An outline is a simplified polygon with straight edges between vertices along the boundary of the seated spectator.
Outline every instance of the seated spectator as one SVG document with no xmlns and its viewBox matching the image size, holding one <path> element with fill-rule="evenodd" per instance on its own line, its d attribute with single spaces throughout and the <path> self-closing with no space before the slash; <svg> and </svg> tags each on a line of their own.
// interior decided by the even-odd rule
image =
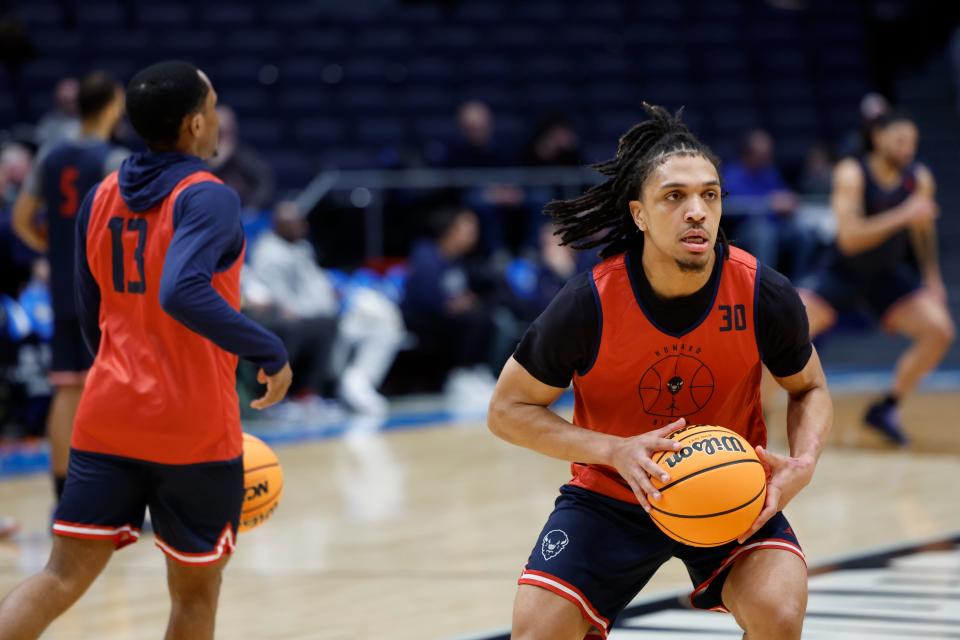
<svg viewBox="0 0 960 640">
<path fill-rule="evenodd" d="M 418 242 L 411 253 L 404 297 L 401 305 L 407 325 L 423 342 L 440 344 L 447 355 L 450 369 L 445 389 L 450 399 L 461 399 L 468 403 L 482 403 L 489 399 L 495 382 L 490 367 L 491 349 L 496 329 L 493 312 L 471 288 L 464 260 L 477 244 L 479 233 L 477 216 L 473 211 L 464 208 L 440 210 L 431 219 L 433 238 Z"/>
<path fill-rule="evenodd" d="M 579 138 L 566 117 L 561 115 L 546 117 L 538 124 L 533 137 L 523 154 L 523 164 L 527 166 L 540 167 L 555 167 L 559 166 L 576 167 L 583 164 Z"/>
<path fill-rule="evenodd" d="M 41 147 L 53 145 L 64 140 L 74 139 L 79 135 L 80 129 L 78 97 L 79 93 L 79 81 L 71 76 L 58 81 L 54 90 L 54 104 L 53 109 L 43 116 L 37 126 L 35 135 L 37 144 Z"/>
<path fill-rule="evenodd" d="M 368 288 L 357 288 L 342 300 L 329 276 L 317 264 L 313 247 L 307 239 L 309 229 L 307 221 L 295 202 L 281 202 L 275 207 L 272 230 L 262 234 L 253 249 L 250 266 L 253 275 L 262 286 L 250 296 L 249 313 L 278 333 L 285 343 L 294 365 L 295 382 L 302 391 L 320 392 L 331 371 L 337 377 L 338 396 L 351 408 L 360 412 L 381 414 L 387 411 L 387 403 L 377 389 L 392 364 L 405 333 L 400 312 L 396 305 L 379 292 Z"/>
<path fill-rule="evenodd" d="M 243 209 L 261 210 L 267 208 L 274 195 L 274 178 L 272 169 L 255 150 L 240 141 L 236 114 L 230 107 L 222 105 L 217 108 L 220 125 L 220 137 L 217 154 L 209 163 L 215 174 L 238 192 Z"/>
<path fill-rule="evenodd" d="M 475 213 L 479 220 L 480 246 L 484 254 L 494 256 L 503 261 L 510 250 L 519 247 L 530 248 L 536 246 L 536 231 L 539 227 L 543 203 L 542 198 L 529 202 L 524 189 L 514 184 L 493 183 L 467 189 L 464 195 L 465 202 Z M 495 122 L 493 114 L 485 103 L 478 101 L 468 101 L 460 106 L 457 113 L 457 122 L 460 138 L 450 143 L 445 164 L 451 168 L 485 168 L 490 169 L 515 166 L 520 163 L 507 153 L 495 138 Z"/>
<path fill-rule="evenodd" d="M 762 262 L 780 270 L 791 278 L 799 277 L 811 267 L 813 241 L 798 223 L 794 214 L 799 202 L 798 198 L 786 185 L 774 161 L 774 149 L 772 137 L 765 131 L 757 129 L 747 133 L 742 140 L 739 160 L 722 168 L 724 189 L 729 193 L 729 200 L 725 203 L 723 225 L 731 240 L 754 255 Z"/>
<path fill-rule="evenodd" d="M 515 260 L 507 270 L 507 279 L 516 301 L 513 306 L 517 316 L 526 323 L 530 323 L 542 313 L 571 276 L 580 270 L 577 251 L 568 246 L 561 245 L 558 237 L 554 235 L 555 227 L 551 222 L 542 226 L 540 232 L 540 252 L 535 260 Z"/>
</svg>

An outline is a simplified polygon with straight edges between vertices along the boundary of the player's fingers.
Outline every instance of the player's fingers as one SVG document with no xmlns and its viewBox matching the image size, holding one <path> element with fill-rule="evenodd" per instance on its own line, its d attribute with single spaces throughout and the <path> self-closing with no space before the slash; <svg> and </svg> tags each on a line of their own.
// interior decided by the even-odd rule
<svg viewBox="0 0 960 640">
<path fill-rule="evenodd" d="M 643 458 L 638 461 L 640 465 L 646 473 L 653 477 L 657 478 L 662 482 L 669 482 L 669 476 L 667 472 L 650 458 Z"/>
<path fill-rule="evenodd" d="M 685 426 L 686 422 L 685 418 L 680 418 L 674 422 L 667 425 L 659 429 L 652 432 L 651 433 L 656 436 L 660 437 L 664 437 L 672 432 Z"/>
<path fill-rule="evenodd" d="M 646 473 L 641 471 L 636 478 L 636 483 L 638 484 L 645 496 L 654 501 L 659 501 L 661 497 L 660 493 L 653 485 L 649 477 Z"/>
<path fill-rule="evenodd" d="M 257 381 L 261 384 L 266 384 L 268 380 L 268 376 L 263 369 L 259 369 L 257 376 Z"/>
<path fill-rule="evenodd" d="M 748 531 L 738 538 L 738 540 L 741 544 L 747 540 L 772 518 L 776 514 L 777 510 L 776 505 L 769 505 L 764 508 Z"/>
<path fill-rule="evenodd" d="M 680 449 L 681 445 L 679 442 L 665 438 L 659 438 L 650 445 L 650 451 L 675 451 Z"/>
<path fill-rule="evenodd" d="M 636 497 L 641 507 L 648 513 L 652 510 L 644 492 L 631 477 L 626 478 L 628 484 Z"/>
</svg>

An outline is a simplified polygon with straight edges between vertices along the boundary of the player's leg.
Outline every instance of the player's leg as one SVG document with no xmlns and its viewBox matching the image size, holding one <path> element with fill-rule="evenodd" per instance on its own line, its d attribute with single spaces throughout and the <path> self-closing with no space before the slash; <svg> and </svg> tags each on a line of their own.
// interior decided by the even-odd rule
<svg viewBox="0 0 960 640">
<path fill-rule="evenodd" d="M 50 381 L 56 388 L 48 416 L 47 425 L 47 436 L 50 444 L 51 468 L 57 501 L 61 498 L 68 467 L 72 427 L 80 400 L 87 371 L 92 366 L 92 358 L 80 332 L 78 321 L 73 317 L 55 317 L 54 322 L 54 331 L 51 344 L 52 356 Z"/>
<path fill-rule="evenodd" d="M 51 468 L 57 500 L 61 498 L 66 477 L 69 459 L 71 438 L 73 421 L 81 398 L 83 388 L 82 384 L 58 384 L 51 405 L 47 423 L 47 432 L 50 448 Z"/>
<path fill-rule="evenodd" d="M 881 316 L 884 328 L 908 337 L 912 343 L 897 361 L 892 387 L 884 397 L 870 405 L 864 419 L 865 424 L 896 444 L 903 445 L 908 443 L 899 418 L 898 403 L 912 392 L 923 377 L 937 366 L 947 351 L 954 337 L 955 329 L 945 304 L 922 289 L 916 275 L 905 269 L 890 274 L 869 289 L 869 300 L 875 312 Z"/>
<path fill-rule="evenodd" d="M 807 601 L 807 568 L 803 560 L 794 553 L 783 549 L 764 548 L 749 553 L 735 562 L 728 575 L 722 589 L 722 599 L 725 607 L 733 614 L 748 640 L 800 640 Z"/>
<path fill-rule="evenodd" d="M 113 540 L 92 540 L 73 538 L 57 535 L 54 539 L 51 555 L 45 568 L 40 572 L 18 586 L 0 602 L 0 640 L 25 640 L 38 638 L 47 626 L 79 599 L 105 567 L 115 548 Z"/>
<path fill-rule="evenodd" d="M 168 585 L 172 604 L 166 640 L 199 640 L 212 639 L 223 567 L 233 549 L 243 498 L 243 460 L 239 457 L 228 461 L 181 465 L 152 465 L 150 483 L 152 490 L 149 505 L 158 547 L 167 555 Z"/>
<path fill-rule="evenodd" d="M 111 456 L 72 451 L 63 496 L 57 507 L 53 523 L 54 543 L 49 562 L 44 570 L 21 585 L 0 604 L 0 640 L 37 638 L 44 628 L 79 598 L 105 566 L 114 549 L 136 541 L 143 518 L 145 502 L 142 495 L 138 462 Z"/>
<path fill-rule="evenodd" d="M 582 640 L 592 626 L 584 617 L 580 609 L 567 599 L 545 589 L 530 585 L 520 584 L 514 602 L 511 639 L 516 640 Z"/>
<path fill-rule="evenodd" d="M 513 638 L 544 640 L 604 637 L 614 619 L 642 588 L 659 567 L 668 560 L 676 544 L 659 531 L 639 505 L 621 501 L 576 487 L 564 486 L 520 577 L 513 613 Z"/>
<path fill-rule="evenodd" d="M 890 309 L 884 323 L 886 327 L 911 339 L 912 344 L 901 356 L 897 362 L 894 381 L 891 391 L 896 398 L 901 399 L 913 391 L 921 379 L 938 365 L 948 350 L 955 337 L 955 328 L 946 306 L 934 297 L 925 293 L 918 293 L 907 298 Z"/>
<path fill-rule="evenodd" d="M 691 596 L 691 605 L 701 609 L 731 611 L 749 640 L 784 640 L 799 639 L 806 602 L 806 564 L 798 541 L 789 523 L 782 513 L 777 513 L 758 531 L 742 544 L 732 543 L 718 547 L 705 548 L 683 547 L 676 554 L 685 564 L 696 587 Z"/>
<path fill-rule="evenodd" d="M 214 636 L 215 619 L 223 570 L 230 556 L 224 556 L 213 564 L 205 565 L 193 565 L 181 563 L 171 557 L 167 557 L 167 567 L 168 587 L 171 599 L 171 611 L 165 640 L 211 640 Z"/>
</svg>

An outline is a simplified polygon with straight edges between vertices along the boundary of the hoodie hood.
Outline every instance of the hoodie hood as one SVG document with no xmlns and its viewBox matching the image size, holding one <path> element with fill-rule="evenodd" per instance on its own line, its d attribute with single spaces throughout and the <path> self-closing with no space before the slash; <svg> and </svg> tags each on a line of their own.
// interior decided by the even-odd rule
<svg viewBox="0 0 960 640">
<path fill-rule="evenodd" d="M 118 179 L 120 193 L 127 207 L 133 212 L 144 212 L 158 205 L 174 188 L 184 178 L 198 171 L 210 171 L 207 166 L 199 157 L 178 153 L 168 153 L 143 152 L 131 155 L 121 164 Z"/>
</svg>

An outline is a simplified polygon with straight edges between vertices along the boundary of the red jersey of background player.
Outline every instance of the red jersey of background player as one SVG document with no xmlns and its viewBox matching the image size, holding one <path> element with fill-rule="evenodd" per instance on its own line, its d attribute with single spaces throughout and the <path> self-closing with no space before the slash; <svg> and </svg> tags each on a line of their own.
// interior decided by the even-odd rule
<svg viewBox="0 0 960 640">
<path fill-rule="evenodd" d="M 222 208 L 211 208 L 204 198 L 223 198 L 227 189 L 197 160 L 174 153 L 136 156 L 117 173 L 113 173 L 89 194 L 78 222 L 78 241 L 86 255 L 77 257 L 83 334 L 97 354 L 75 420 L 72 448 L 168 464 L 183 464 L 232 459 L 242 455 L 239 407 L 235 386 L 236 353 L 263 365 L 268 374 L 281 368 L 287 357 L 280 340 L 238 313 L 244 242 L 238 216 Z M 227 242 L 233 242 L 228 261 L 221 258 Z M 94 312 L 89 308 L 91 300 L 100 307 Z"/>
</svg>

